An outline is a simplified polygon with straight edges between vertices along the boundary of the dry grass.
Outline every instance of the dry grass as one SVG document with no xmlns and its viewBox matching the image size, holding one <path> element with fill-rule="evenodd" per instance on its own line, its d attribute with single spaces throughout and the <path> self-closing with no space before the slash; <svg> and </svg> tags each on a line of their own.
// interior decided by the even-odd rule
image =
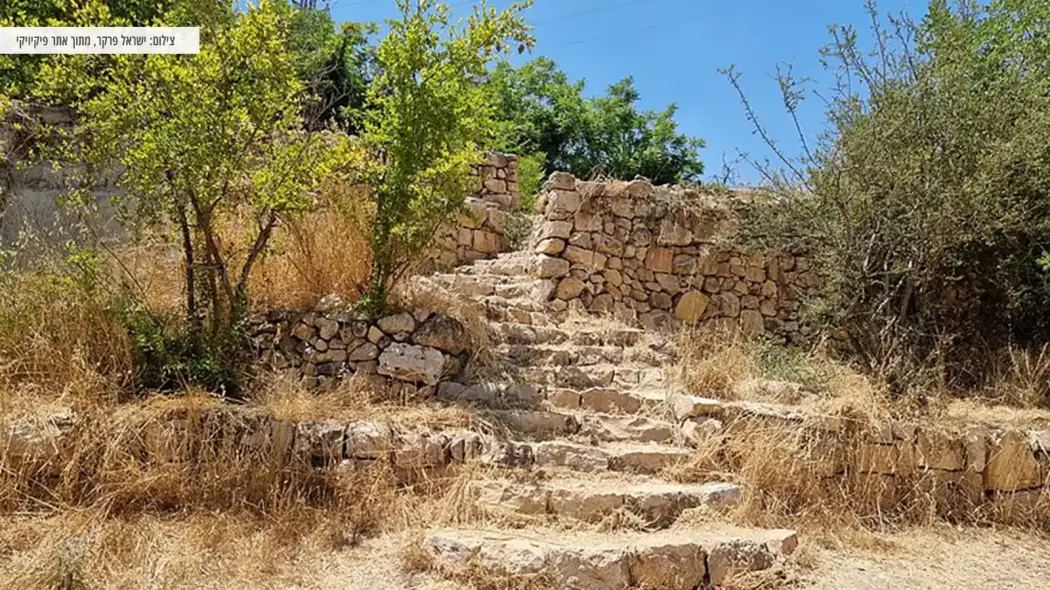
<svg viewBox="0 0 1050 590">
<path fill-rule="evenodd" d="M 320 390 L 308 388 L 295 375 L 277 374 L 268 374 L 256 381 L 246 400 L 250 407 L 264 410 L 268 414 L 280 419 L 297 421 L 302 420 L 334 420 L 342 422 L 351 422 L 361 420 L 394 421 L 407 427 L 439 430 L 468 427 L 474 419 L 474 413 L 465 407 L 418 403 L 404 403 L 400 400 L 392 400 L 386 395 L 369 388 L 366 383 L 350 379 L 341 380 L 332 389 Z"/>
<path fill-rule="evenodd" d="M 301 219 L 284 226 L 274 239 L 273 250 L 264 257 L 256 267 L 252 278 L 254 304 L 261 308 L 310 309 L 325 295 L 334 293 L 351 302 L 357 300 L 370 272 L 371 251 L 359 217 L 332 205 L 318 210 Z"/>
<path fill-rule="evenodd" d="M 43 272 L 12 272 L 0 279 L 0 413 L 55 399 L 86 400 L 90 403 L 115 401 L 131 376 L 131 359 L 129 342 L 117 318 L 94 297 L 76 285 Z"/>
</svg>

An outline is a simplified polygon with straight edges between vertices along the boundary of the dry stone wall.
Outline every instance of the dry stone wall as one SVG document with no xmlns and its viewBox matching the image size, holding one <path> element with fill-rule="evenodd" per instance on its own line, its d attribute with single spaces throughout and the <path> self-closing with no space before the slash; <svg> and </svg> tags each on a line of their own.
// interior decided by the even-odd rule
<svg viewBox="0 0 1050 590">
<path fill-rule="evenodd" d="M 458 320 L 440 313 L 402 311 L 371 321 L 333 297 L 328 297 L 313 312 L 273 311 L 253 323 L 251 334 L 256 357 L 264 367 L 278 371 L 290 371 L 303 378 L 308 386 L 327 386 L 342 378 L 355 377 L 365 380 L 376 389 L 402 395 L 433 393 L 440 382 L 459 376 L 470 357 L 469 340 L 464 327 Z"/>
<path fill-rule="evenodd" d="M 791 440 L 802 441 L 797 455 L 783 457 L 783 469 L 798 478 L 813 478 L 828 485 L 829 493 L 849 493 L 857 503 L 870 502 L 881 511 L 891 511 L 925 502 L 943 516 L 968 517 L 987 507 L 1006 510 L 998 518 L 1029 518 L 1038 510 L 1045 515 L 1050 507 L 1050 430 L 1038 425 L 1023 426 L 937 421 L 885 420 L 875 424 L 860 423 L 837 416 L 817 418 L 800 410 L 753 402 L 726 402 L 678 394 L 670 401 L 684 438 L 700 448 L 712 441 L 712 435 L 755 437 L 755 422 L 787 424 Z M 758 383 L 751 386 L 769 387 L 771 383 Z"/>
<path fill-rule="evenodd" d="M 430 258 L 435 267 L 445 269 L 464 264 L 468 264 L 480 259 L 495 257 L 497 253 L 509 251 L 511 243 L 506 233 L 507 216 L 519 207 L 521 198 L 518 183 L 517 156 L 490 152 L 487 163 L 475 166 L 477 177 L 476 193 L 466 198 L 466 211 L 460 215 L 457 222 L 441 232 L 436 241 L 437 247 Z"/>
<path fill-rule="evenodd" d="M 818 278 L 805 257 L 793 252 L 770 255 L 747 253 L 733 243 L 747 199 L 746 193 L 730 192 L 722 194 L 681 187 L 653 186 L 646 180 L 598 182 L 582 182 L 567 173 L 552 174 L 538 203 L 541 221 L 532 238 L 533 273 L 548 280 L 549 306 L 556 312 L 573 307 L 635 318 L 651 329 L 674 323 L 736 323 L 747 333 L 768 333 L 793 342 L 804 337 L 808 329 L 799 322 L 800 300 L 818 285 Z"/>
</svg>

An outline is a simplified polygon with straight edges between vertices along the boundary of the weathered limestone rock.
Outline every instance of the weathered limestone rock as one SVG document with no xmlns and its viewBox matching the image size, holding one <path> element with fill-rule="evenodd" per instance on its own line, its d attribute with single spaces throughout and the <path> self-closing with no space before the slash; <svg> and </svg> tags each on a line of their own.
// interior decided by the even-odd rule
<svg viewBox="0 0 1050 590">
<path fill-rule="evenodd" d="M 536 275 L 540 278 L 558 278 L 563 277 L 569 274 L 571 264 L 568 260 L 545 255 L 538 255 L 534 261 Z"/>
<path fill-rule="evenodd" d="M 611 547 L 607 548 L 595 547 L 564 547 L 551 553 L 549 557 L 550 574 L 558 588 L 569 590 L 624 590 L 630 586 L 630 556 L 623 548 Z"/>
<path fill-rule="evenodd" d="M 384 332 L 388 334 L 407 333 L 411 332 L 415 329 L 416 323 L 414 318 L 411 313 L 404 312 L 380 318 L 377 323 L 378 327 Z"/>
<path fill-rule="evenodd" d="M 571 237 L 573 229 L 571 222 L 559 221 L 546 221 L 541 227 L 539 232 L 539 236 L 541 240 L 556 238 L 567 240 Z"/>
<path fill-rule="evenodd" d="M 460 321 L 446 314 L 436 313 L 426 320 L 420 328 L 413 334 L 412 342 L 418 345 L 434 348 L 452 354 L 460 354 L 466 349 L 469 339 L 466 329 Z"/>
<path fill-rule="evenodd" d="M 631 574 L 637 585 L 643 588 L 658 588 L 670 590 L 691 590 L 703 586 L 706 574 L 706 563 L 704 551 L 698 544 L 670 541 L 660 538 L 640 542 L 635 548 L 636 550 L 631 565 Z"/>
<path fill-rule="evenodd" d="M 522 484 L 518 484 L 506 481 L 485 481 L 471 483 L 471 490 L 480 504 L 489 508 L 503 510 L 519 514 L 534 515 L 547 515 L 550 491 L 537 486 Z"/>
<path fill-rule="evenodd" d="M 604 450 L 598 447 L 562 441 L 544 441 L 538 443 L 534 446 L 535 464 L 539 467 L 546 467 L 563 466 L 575 470 L 587 472 L 602 471 L 609 467 L 609 456 Z"/>
<path fill-rule="evenodd" d="M 548 238 L 539 242 L 533 250 L 537 253 L 552 256 L 560 254 L 565 249 L 566 245 L 565 240 L 558 238 Z"/>
<path fill-rule="evenodd" d="M 1045 468 L 1035 457 L 1024 434 L 1016 430 L 1006 430 L 991 438 L 985 470 L 985 485 L 988 490 L 1004 492 L 1011 492 L 1038 487 L 1045 481 L 1046 475 Z"/>
<path fill-rule="evenodd" d="M 701 292 L 693 290 L 686 293 L 680 298 L 674 312 L 675 317 L 680 321 L 687 323 L 694 323 L 702 317 L 708 306 L 710 301 L 709 297 Z"/>
<path fill-rule="evenodd" d="M 560 299 L 567 300 L 574 299 L 582 293 L 586 287 L 585 282 L 573 277 L 568 277 L 561 280 L 556 291 L 556 296 Z"/>
<path fill-rule="evenodd" d="M 672 410 L 676 419 L 681 420 L 685 420 L 691 418 L 711 416 L 717 415 L 721 413 L 723 407 L 721 401 L 714 399 L 682 394 L 674 394 L 671 399 Z"/>
<path fill-rule="evenodd" d="M 394 343 L 387 347 L 378 357 L 379 364 L 378 369 L 379 374 L 389 376 L 403 381 L 433 385 L 437 384 L 442 375 L 445 360 L 440 351 L 432 348 L 398 343 Z"/>
<path fill-rule="evenodd" d="M 547 185 L 556 190 L 565 190 L 570 191 L 575 190 L 576 183 L 576 179 L 573 175 L 566 172 L 553 172 L 547 181 Z"/>
</svg>

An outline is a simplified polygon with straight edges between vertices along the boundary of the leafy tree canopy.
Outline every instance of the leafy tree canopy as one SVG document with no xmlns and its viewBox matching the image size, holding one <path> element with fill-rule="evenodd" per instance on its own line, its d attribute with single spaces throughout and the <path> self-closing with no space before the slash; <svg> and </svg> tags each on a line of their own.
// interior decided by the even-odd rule
<svg viewBox="0 0 1050 590">
<path fill-rule="evenodd" d="M 994 0 L 988 4 L 934 0 L 924 20 L 916 24 L 904 17 L 882 18 L 869 1 L 875 51 L 861 49 L 854 28 L 833 28 L 834 41 L 824 52 L 825 62 L 840 81 L 830 99 L 830 133 L 800 162 L 786 162 L 786 173 L 766 172 L 783 189 L 771 203 L 760 231 L 778 237 L 779 244 L 809 248 L 827 275 L 824 304 L 830 319 L 852 336 L 855 348 L 874 367 L 892 365 L 900 377 L 909 363 L 924 364 L 934 354 L 962 374 L 983 351 L 1008 343 L 1038 344 L 1050 341 L 1050 282 L 1041 262 L 1050 246 L 1050 58 L 1050 6 L 1044 0 Z M 796 81 L 781 79 L 787 106 L 793 111 L 799 97 Z"/>
<path fill-rule="evenodd" d="M 497 65 L 490 77 L 490 84 L 497 98 L 502 140 L 506 148 L 524 154 L 542 153 L 546 159 L 546 172 L 562 170 L 584 177 L 600 174 L 629 179 L 639 174 L 659 184 L 698 180 L 704 169 L 698 155 L 704 141 L 679 133 L 674 117 L 678 106 L 673 104 L 661 111 L 638 110 L 639 95 L 630 76 L 610 86 L 606 95 L 593 98 L 584 97 L 584 81 L 571 82 L 551 59 L 539 58 L 517 68 L 505 63 Z"/>
</svg>

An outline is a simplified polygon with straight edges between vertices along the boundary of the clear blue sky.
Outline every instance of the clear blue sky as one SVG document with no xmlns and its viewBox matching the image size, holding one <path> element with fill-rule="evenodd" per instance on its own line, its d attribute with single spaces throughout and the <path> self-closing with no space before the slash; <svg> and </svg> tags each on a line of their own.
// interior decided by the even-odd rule
<svg viewBox="0 0 1050 590">
<path fill-rule="evenodd" d="M 603 92 L 609 84 L 632 74 L 644 108 L 662 108 L 671 101 L 679 104 L 679 128 L 708 142 L 702 153 L 708 175 L 720 171 L 723 152 L 731 159 L 738 149 L 761 157 L 768 153 L 760 139 L 754 136 L 734 89 L 717 70 L 734 64 L 743 75 L 742 83 L 760 116 L 789 153 L 799 151 L 792 124 L 781 107 L 779 90 L 771 77 L 778 62 L 793 62 L 796 74 L 813 78 L 818 87 L 826 87 L 829 79 L 819 64 L 819 50 L 828 40 L 827 26 L 834 23 L 855 25 L 864 32 L 867 21 L 862 0 L 537 0 L 525 17 L 534 26 L 537 43 L 531 57 L 549 56 L 573 79 L 585 79 L 589 95 Z M 394 0 L 331 0 L 334 20 L 380 21 L 397 16 Z M 810 137 L 822 131 L 822 104 L 812 96 L 803 109 L 803 124 Z M 927 0 L 883 0 L 878 4 L 881 11 L 898 12 L 904 8 L 917 18 L 924 14 Z M 743 181 L 755 181 L 759 176 L 746 165 L 739 170 Z M 459 14 L 467 14 L 470 3 L 464 0 L 449 0 Z M 509 5 L 512 0 L 489 1 L 500 8 Z"/>
</svg>

